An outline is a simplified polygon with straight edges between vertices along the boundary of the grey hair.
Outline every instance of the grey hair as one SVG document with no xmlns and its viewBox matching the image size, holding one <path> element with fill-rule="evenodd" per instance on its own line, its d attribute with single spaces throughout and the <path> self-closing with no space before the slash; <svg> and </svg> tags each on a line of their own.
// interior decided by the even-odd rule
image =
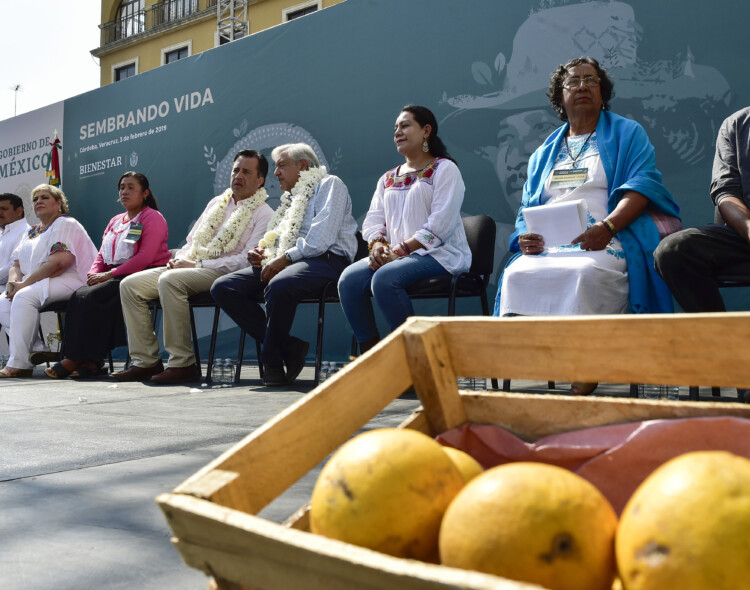
<svg viewBox="0 0 750 590">
<path fill-rule="evenodd" d="M 303 160 L 307 161 L 309 168 L 316 168 L 321 166 L 319 161 L 313 149 L 310 145 L 303 143 L 291 143 L 278 146 L 272 151 L 271 156 L 274 161 L 278 161 L 283 153 L 289 156 L 296 164 Z"/>
</svg>

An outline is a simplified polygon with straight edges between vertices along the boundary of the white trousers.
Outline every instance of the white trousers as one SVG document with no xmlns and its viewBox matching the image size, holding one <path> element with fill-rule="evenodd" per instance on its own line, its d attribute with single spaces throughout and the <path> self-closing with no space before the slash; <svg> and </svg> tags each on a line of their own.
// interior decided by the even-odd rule
<svg viewBox="0 0 750 590">
<path fill-rule="evenodd" d="M 8 331 L 10 338 L 10 355 L 7 366 L 19 369 L 28 369 L 34 366 L 29 361 L 30 351 L 39 350 L 44 350 L 48 348 L 39 335 L 40 309 L 44 304 L 68 299 L 82 284 L 75 273 L 67 273 L 49 280 L 49 294 L 44 300 L 44 287 L 41 281 L 26 287 L 17 292 L 11 301 L 3 293 L 0 297 L 0 324 Z"/>
</svg>

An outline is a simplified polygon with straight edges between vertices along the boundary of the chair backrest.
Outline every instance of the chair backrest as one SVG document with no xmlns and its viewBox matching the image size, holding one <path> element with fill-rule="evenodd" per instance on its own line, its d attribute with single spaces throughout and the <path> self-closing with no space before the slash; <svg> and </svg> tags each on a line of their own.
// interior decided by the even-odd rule
<svg viewBox="0 0 750 590">
<path fill-rule="evenodd" d="M 368 257 L 369 253 L 368 243 L 364 239 L 360 231 L 358 230 L 355 235 L 356 235 L 357 243 L 358 247 L 355 255 L 354 260 L 355 261 Z"/>
<path fill-rule="evenodd" d="M 481 275 L 487 280 L 494 269 L 494 260 L 496 229 L 495 221 L 490 217 L 486 215 L 476 215 L 462 218 L 463 223 L 469 247 L 472 254 L 472 261 L 470 272 Z"/>
</svg>

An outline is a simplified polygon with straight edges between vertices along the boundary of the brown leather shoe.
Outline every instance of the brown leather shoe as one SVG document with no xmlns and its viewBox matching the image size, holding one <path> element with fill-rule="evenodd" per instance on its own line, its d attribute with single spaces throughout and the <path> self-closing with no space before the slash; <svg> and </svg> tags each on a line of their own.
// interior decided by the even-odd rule
<svg viewBox="0 0 750 590">
<path fill-rule="evenodd" d="M 157 364 L 151 367 L 139 367 L 134 365 L 125 370 L 117 372 L 111 373 L 110 377 L 119 381 L 145 381 L 154 375 L 163 372 L 164 368 L 161 360 Z"/>
<path fill-rule="evenodd" d="M 159 384 L 176 384 L 200 381 L 201 376 L 196 365 L 195 364 L 185 367 L 170 367 L 162 372 L 151 377 L 150 381 Z"/>
</svg>

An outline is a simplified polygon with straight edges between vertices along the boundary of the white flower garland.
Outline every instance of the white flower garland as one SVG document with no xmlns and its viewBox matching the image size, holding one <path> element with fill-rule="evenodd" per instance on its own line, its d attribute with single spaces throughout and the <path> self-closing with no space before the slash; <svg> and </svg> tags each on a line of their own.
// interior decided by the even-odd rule
<svg viewBox="0 0 750 590">
<path fill-rule="evenodd" d="M 316 187 L 327 174 L 326 167 L 312 168 L 301 172 L 297 182 L 290 193 L 286 192 L 281 195 L 281 203 L 268 225 L 268 230 L 258 245 L 264 249 L 263 267 L 280 253 L 284 253 L 296 244 L 309 201 L 312 197 Z"/>
<path fill-rule="evenodd" d="M 193 237 L 191 247 L 186 255 L 186 259 L 195 261 L 207 259 L 215 259 L 235 248 L 257 208 L 266 202 L 268 194 L 262 186 L 254 195 L 241 201 L 222 228 L 225 212 L 232 195 L 231 189 L 227 189 L 214 209 L 203 218 L 199 227 Z"/>
</svg>

